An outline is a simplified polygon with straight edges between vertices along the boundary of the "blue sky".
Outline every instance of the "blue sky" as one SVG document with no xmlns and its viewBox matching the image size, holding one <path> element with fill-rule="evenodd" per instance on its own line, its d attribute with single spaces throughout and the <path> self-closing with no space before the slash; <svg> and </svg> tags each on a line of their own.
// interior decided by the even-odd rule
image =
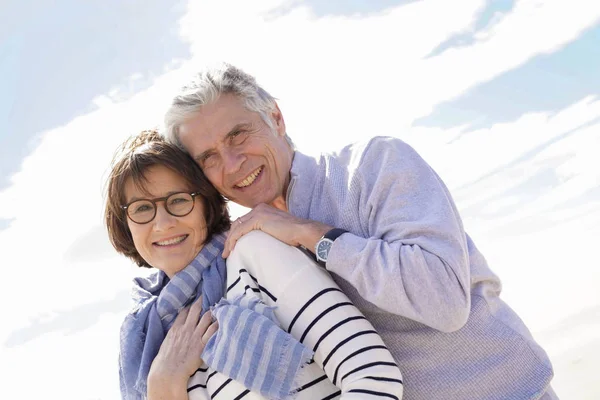
<svg viewBox="0 0 600 400">
<path fill-rule="evenodd" d="M 582 34 L 577 40 L 550 54 L 538 55 L 522 66 L 506 72 L 493 80 L 477 86 L 456 99 L 438 105 L 433 113 L 416 121 L 416 125 L 449 127 L 467 124 L 474 128 L 491 126 L 496 123 L 511 121 L 528 112 L 537 111 L 557 112 L 576 101 L 589 95 L 596 96 L 600 95 L 600 26 L 594 26 Z"/>
<path fill-rule="evenodd" d="M 106 383 L 89 397 L 114 398 L 116 387 L 114 364 L 119 322 L 128 308 L 129 281 L 138 271 L 111 249 L 102 223 L 103 187 L 112 152 L 126 136 L 159 123 L 170 94 L 200 65 L 225 59 L 251 72 L 279 101 L 290 136 L 301 149 L 312 153 L 376 135 L 398 136 L 413 145 L 447 182 L 461 211 L 467 229 L 503 281 L 505 300 L 515 307 L 548 351 L 557 369 L 556 389 L 567 398 L 598 398 L 596 361 L 600 355 L 600 295 L 595 284 L 600 277 L 594 251 L 600 232 L 600 176 L 596 157 L 600 141 L 600 2 L 585 0 L 475 0 L 447 1 L 356 0 L 340 2 L 301 0 L 144 1 L 140 0 L 91 2 L 64 0 L 54 2 L 5 0 L 0 7 L 0 261 L 5 282 L 21 282 L 29 276 L 27 296 L 18 284 L 8 284 L 0 293 L 0 302 L 21 304 L 4 312 L 11 324 L 0 329 L 0 362 L 10 366 L 11 375 L 0 396 L 5 399 L 28 383 L 30 365 L 46 371 L 31 394 L 77 400 L 91 385 L 91 375 Z M 93 364 L 91 374 L 78 367 Z M 66 389 L 61 377 L 73 377 Z M 245 211 L 234 207 L 234 216 Z"/>
<path fill-rule="evenodd" d="M 7 187 L 11 175 L 17 172 L 24 158 L 38 145 L 42 132 L 64 125 L 76 117 L 97 108 L 93 98 L 118 86 L 120 96 L 124 99 L 150 85 L 154 76 L 159 75 L 179 60 L 189 58 L 189 50 L 177 34 L 177 23 L 185 10 L 185 2 L 173 6 L 172 2 L 149 1 L 145 2 L 128 1 L 96 2 L 64 1 L 57 2 L 13 1 L 2 5 L 2 33 L 0 45 L 0 85 L 3 89 L 0 98 L 0 137 L 3 156 L 0 160 L 0 189 Z"/>
<path fill-rule="evenodd" d="M 151 85 L 154 77 L 190 58 L 189 46 L 177 33 L 178 22 L 185 12 L 185 2 L 176 2 L 175 6 L 160 1 L 144 2 L 143 9 L 138 2 L 86 3 L 62 0 L 56 8 L 45 2 L 26 2 L 10 1 L 3 6 L 3 26 L 0 47 L 0 85 L 3 89 L 0 98 L 0 137 L 3 156 L 0 160 L 0 189 L 8 187 L 12 174 L 18 171 L 24 158 L 38 145 L 42 132 L 65 124 L 77 116 L 97 108 L 93 98 L 118 86 L 120 100 Z M 587 95 L 598 95 L 600 88 L 600 47 L 600 28 L 596 23 L 577 39 L 555 52 L 537 55 L 523 65 L 505 72 L 500 76 L 471 88 L 457 98 L 438 104 L 432 113 L 413 122 L 417 126 L 450 127 L 460 125 L 480 127 L 511 120 L 529 111 L 557 111 Z M 315 18 L 344 17 L 359 18 L 388 11 L 413 2 L 392 0 L 331 2 L 289 0 L 267 10 L 266 15 L 285 15 L 300 7 L 308 8 Z M 451 49 L 463 47 L 473 43 L 476 34 L 501 20 L 514 7 L 514 1 L 490 0 L 477 13 L 475 23 L 467 29 L 452 35 L 433 49 L 427 57 L 435 57 Z"/>
</svg>

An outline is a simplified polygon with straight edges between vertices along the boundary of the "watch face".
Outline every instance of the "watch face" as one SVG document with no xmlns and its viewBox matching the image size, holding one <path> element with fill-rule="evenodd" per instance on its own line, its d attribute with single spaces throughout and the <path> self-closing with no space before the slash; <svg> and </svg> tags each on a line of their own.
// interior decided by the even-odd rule
<svg viewBox="0 0 600 400">
<path fill-rule="evenodd" d="M 320 240 L 317 250 L 317 254 L 318 258 L 324 261 L 326 261 L 333 242 L 329 240 L 322 240 L 321 242 Z"/>
</svg>

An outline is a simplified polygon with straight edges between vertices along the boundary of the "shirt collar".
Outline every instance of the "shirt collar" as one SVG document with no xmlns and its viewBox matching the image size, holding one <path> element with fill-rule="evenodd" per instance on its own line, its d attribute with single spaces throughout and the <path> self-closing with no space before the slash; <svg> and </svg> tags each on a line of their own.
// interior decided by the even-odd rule
<svg viewBox="0 0 600 400">
<path fill-rule="evenodd" d="M 310 203 L 310 198 L 314 190 L 315 186 L 320 179 L 318 173 L 319 167 L 317 159 L 295 150 L 290 173 L 290 181 L 286 196 L 286 201 L 289 212 L 292 214 L 300 217 L 308 215 Z"/>
</svg>

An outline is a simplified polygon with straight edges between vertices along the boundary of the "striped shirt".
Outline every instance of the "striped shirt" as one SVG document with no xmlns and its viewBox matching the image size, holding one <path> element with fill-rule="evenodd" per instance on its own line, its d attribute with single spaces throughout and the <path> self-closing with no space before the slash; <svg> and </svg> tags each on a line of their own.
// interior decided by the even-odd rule
<svg viewBox="0 0 600 400">
<path fill-rule="evenodd" d="M 327 272 L 318 266 L 299 250 L 289 246 L 261 232 L 251 232 L 240 239 L 227 261 L 227 298 L 232 299 L 244 293 L 249 296 L 257 296 L 268 305 L 276 307 L 275 314 L 282 328 L 315 352 L 314 360 L 303 368 L 296 384 L 297 400 L 340 399 L 401 399 L 403 387 L 401 374 L 395 362 L 377 332 L 333 281 Z M 188 381 L 188 392 L 190 400 L 203 399 L 264 399 L 260 395 L 250 392 L 240 383 L 203 365 Z M 261 340 L 256 334 L 254 340 Z"/>
</svg>

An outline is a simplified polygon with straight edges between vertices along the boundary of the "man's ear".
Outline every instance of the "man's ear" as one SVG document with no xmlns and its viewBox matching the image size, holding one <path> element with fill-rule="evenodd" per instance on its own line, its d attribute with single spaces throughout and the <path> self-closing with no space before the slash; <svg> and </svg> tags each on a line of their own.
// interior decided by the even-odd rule
<svg viewBox="0 0 600 400">
<path fill-rule="evenodd" d="M 286 132 L 285 122 L 283 116 L 283 115 L 279 108 L 277 103 L 275 103 L 275 107 L 273 111 L 271 113 L 271 117 L 275 124 L 274 127 L 276 129 L 278 136 L 282 136 L 281 137 L 285 136 Z"/>
</svg>

